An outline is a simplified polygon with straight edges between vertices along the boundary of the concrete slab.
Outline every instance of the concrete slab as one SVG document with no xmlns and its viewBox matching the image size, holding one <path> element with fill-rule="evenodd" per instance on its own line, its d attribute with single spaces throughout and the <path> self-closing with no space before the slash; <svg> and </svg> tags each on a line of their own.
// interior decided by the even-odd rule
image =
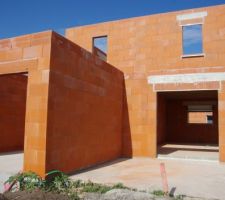
<svg viewBox="0 0 225 200">
<path fill-rule="evenodd" d="M 225 164 L 221 164 L 218 162 L 192 161 L 186 160 L 187 161 L 175 160 L 165 160 L 142 158 L 135 158 L 133 159 L 127 159 L 129 160 L 120 159 L 110 163 L 104 164 L 94 168 L 87 170 L 71 176 L 72 179 L 90 180 L 95 182 L 111 184 L 121 182 L 130 187 L 134 187 L 139 189 L 154 190 L 158 189 L 162 189 L 161 179 L 159 166 L 161 162 L 165 162 L 168 179 L 170 189 L 174 189 L 176 194 L 182 194 L 186 195 L 191 196 L 216 199 L 224 199 L 225 195 Z"/>
<path fill-rule="evenodd" d="M 22 170 L 23 166 L 23 152 L 12 152 L 8 153 L 0 154 L 0 192 L 3 192 L 3 186 L 4 182 L 8 179 L 9 176 L 13 175 Z"/>
<path fill-rule="evenodd" d="M 208 145 L 180 144 L 165 144 L 158 147 L 158 158 L 177 158 L 186 159 L 199 160 L 214 161 L 218 161 L 219 159 L 219 149 L 218 145 Z"/>
</svg>

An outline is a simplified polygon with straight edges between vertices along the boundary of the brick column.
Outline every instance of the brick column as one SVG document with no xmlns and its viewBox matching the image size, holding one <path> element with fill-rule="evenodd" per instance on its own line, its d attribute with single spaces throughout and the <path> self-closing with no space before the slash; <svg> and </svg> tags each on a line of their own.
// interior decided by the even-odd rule
<svg viewBox="0 0 225 200">
<path fill-rule="evenodd" d="M 224 80 L 221 84 L 222 89 L 218 91 L 218 111 L 219 133 L 219 159 L 221 162 L 225 162 L 225 84 Z"/>
<path fill-rule="evenodd" d="M 148 153 L 151 158 L 156 158 L 157 154 L 157 93 L 153 91 L 153 86 L 149 84 L 148 104 L 148 116 L 150 120 L 149 121 L 149 127 L 147 140 L 148 144 Z"/>
<path fill-rule="evenodd" d="M 23 59 L 28 59 L 37 58 L 37 65 L 33 68 L 29 68 L 28 73 L 27 97 L 26 108 L 25 128 L 24 149 L 24 171 L 32 171 L 44 177 L 46 172 L 46 154 L 47 148 L 46 144 L 47 136 L 48 99 L 49 87 L 50 59 L 51 46 L 51 42 L 52 32 L 44 32 L 32 36 L 31 45 L 23 49 Z"/>
<path fill-rule="evenodd" d="M 48 89 L 48 82 L 42 79 L 43 76 L 48 76 L 49 71 L 39 71 L 35 70 L 33 71 L 29 71 L 28 81 L 27 96 L 26 113 L 25 130 L 24 153 L 24 171 L 31 171 L 35 172 L 44 177 L 46 172 L 46 137 L 47 123 Z"/>
</svg>

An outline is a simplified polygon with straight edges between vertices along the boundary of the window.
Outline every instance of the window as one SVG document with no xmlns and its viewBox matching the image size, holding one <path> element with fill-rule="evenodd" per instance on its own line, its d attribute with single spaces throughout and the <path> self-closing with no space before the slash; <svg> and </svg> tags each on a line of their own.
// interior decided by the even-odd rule
<svg viewBox="0 0 225 200">
<path fill-rule="evenodd" d="M 100 36 L 102 37 L 97 37 L 93 38 L 93 54 L 96 55 L 102 59 L 102 60 L 106 61 L 107 59 L 107 36 Z"/>
<path fill-rule="evenodd" d="M 211 105 L 189 105 L 188 108 L 188 123 L 191 124 L 213 124 L 213 110 Z"/>
<path fill-rule="evenodd" d="M 207 123 L 209 124 L 213 124 L 213 117 L 212 113 L 209 115 L 207 115 Z"/>
<path fill-rule="evenodd" d="M 198 25 L 193 25 L 183 26 L 183 55 L 198 55 L 203 54 L 202 34 L 202 25 L 200 24 L 196 24 Z"/>
</svg>

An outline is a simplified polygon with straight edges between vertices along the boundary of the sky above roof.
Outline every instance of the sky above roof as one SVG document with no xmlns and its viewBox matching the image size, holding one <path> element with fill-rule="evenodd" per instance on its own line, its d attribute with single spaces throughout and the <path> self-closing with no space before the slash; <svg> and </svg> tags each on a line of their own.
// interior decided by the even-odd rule
<svg viewBox="0 0 225 200">
<path fill-rule="evenodd" d="M 66 28 L 114 20 L 132 17 L 161 13 L 186 9 L 202 7 L 214 5 L 225 4 L 225 0 L 106 0 L 34 0 L 1 0 L 0 25 L 0 38 L 6 38 L 29 33 L 38 32 L 52 29 L 62 34 Z"/>
</svg>

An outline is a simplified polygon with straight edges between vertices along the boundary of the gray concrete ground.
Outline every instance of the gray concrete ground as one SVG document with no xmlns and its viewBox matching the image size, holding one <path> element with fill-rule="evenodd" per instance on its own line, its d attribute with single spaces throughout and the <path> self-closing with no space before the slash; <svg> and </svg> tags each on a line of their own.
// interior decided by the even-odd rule
<svg viewBox="0 0 225 200">
<path fill-rule="evenodd" d="M 133 159 L 119 159 L 113 162 L 107 163 L 71 176 L 72 179 L 90 180 L 95 182 L 111 184 L 121 182 L 128 186 L 140 189 L 151 190 L 162 189 L 161 179 L 159 166 L 161 162 L 165 163 L 168 178 L 169 188 L 175 192 L 175 194 L 182 194 L 190 196 L 225 200 L 225 165 L 215 161 L 205 162 L 207 161 L 178 160 L 166 160 L 143 158 L 135 158 Z M 4 181 L 11 175 L 16 173 L 22 169 L 23 161 L 23 153 L 19 152 L 11 154 L 0 154 L 0 192 L 2 192 Z"/>
<path fill-rule="evenodd" d="M 221 164 L 215 161 L 211 162 L 202 161 L 180 160 L 164 160 L 144 158 L 135 158 L 126 160 L 122 159 L 93 168 L 71 176 L 72 179 L 90 180 L 94 182 L 105 183 L 111 184 L 120 182 L 127 186 L 142 189 L 153 191 L 152 190 L 162 189 L 162 186 L 159 166 L 161 162 L 165 163 L 168 179 L 169 187 L 176 195 L 181 194 L 190 196 L 206 198 L 218 199 L 225 200 L 225 164 Z"/>
<path fill-rule="evenodd" d="M 9 176 L 13 175 L 18 172 L 22 170 L 23 164 L 23 152 L 9 152 L 11 153 L 0 154 L 0 193 L 3 192 L 3 183 L 7 180 Z"/>
<path fill-rule="evenodd" d="M 184 144 L 165 144 L 163 145 L 158 147 L 158 158 L 180 158 L 198 160 L 211 160 L 218 161 L 219 159 L 219 149 L 218 145 L 202 145 Z"/>
</svg>

